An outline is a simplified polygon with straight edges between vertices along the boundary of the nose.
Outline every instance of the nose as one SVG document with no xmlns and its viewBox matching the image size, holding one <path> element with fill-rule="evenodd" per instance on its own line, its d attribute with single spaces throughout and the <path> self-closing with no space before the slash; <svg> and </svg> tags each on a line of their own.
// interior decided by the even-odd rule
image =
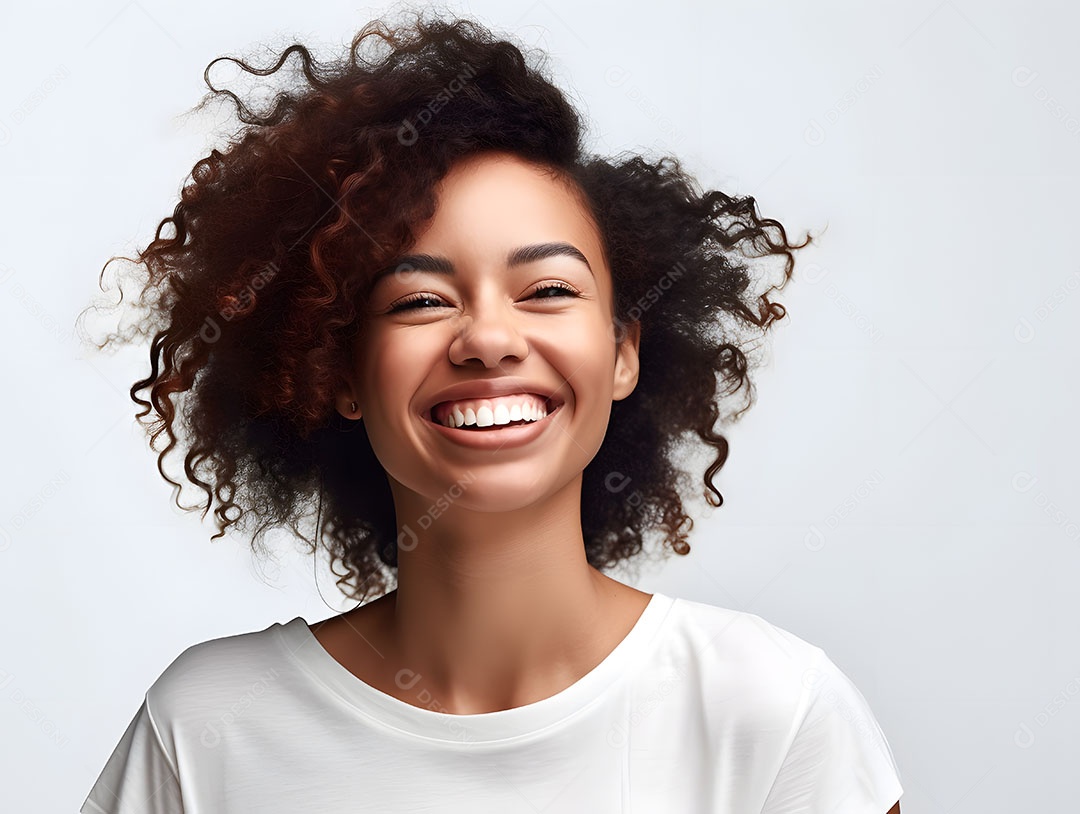
<svg viewBox="0 0 1080 814">
<path fill-rule="evenodd" d="M 456 333 L 449 349 L 450 360 L 457 365 L 463 365 L 472 359 L 478 359 L 488 368 L 499 367 L 508 357 L 522 361 L 528 354 L 528 343 L 520 331 L 519 318 L 512 306 L 501 302 L 492 302 L 482 307 L 474 305 L 459 318 Z"/>
</svg>

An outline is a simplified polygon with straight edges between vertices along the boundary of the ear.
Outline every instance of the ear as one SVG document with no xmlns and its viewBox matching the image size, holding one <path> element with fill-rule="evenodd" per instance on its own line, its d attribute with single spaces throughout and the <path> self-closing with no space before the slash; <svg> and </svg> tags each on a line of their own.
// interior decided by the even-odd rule
<svg viewBox="0 0 1080 814">
<path fill-rule="evenodd" d="M 620 323 L 623 327 L 622 335 L 617 346 L 617 353 L 614 372 L 613 387 L 613 400 L 622 400 L 632 393 L 638 381 L 640 367 L 639 362 L 639 352 L 641 325 L 639 319 L 629 323 Z"/>
<path fill-rule="evenodd" d="M 341 416 L 350 420 L 358 420 L 362 417 L 362 413 L 359 407 L 359 400 L 356 396 L 356 390 L 350 382 L 339 389 L 335 397 L 335 407 Z M 354 411 L 352 406 L 355 402 L 358 408 Z"/>
<path fill-rule="evenodd" d="M 363 347 L 366 324 L 366 317 L 359 320 L 355 325 L 354 333 L 350 341 L 348 357 L 348 367 L 340 375 L 338 386 L 334 400 L 335 407 L 338 413 L 348 420 L 355 421 L 362 419 L 361 398 L 361 388 L 357 385 L 356 363 L 358 355 Z M 351 405 L 356 404 L 356 409 Z"/>
</svg>

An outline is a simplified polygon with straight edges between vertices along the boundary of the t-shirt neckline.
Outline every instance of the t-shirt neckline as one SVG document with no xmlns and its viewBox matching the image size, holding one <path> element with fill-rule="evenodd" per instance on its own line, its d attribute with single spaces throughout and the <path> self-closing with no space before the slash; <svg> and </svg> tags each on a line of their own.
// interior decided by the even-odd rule
<svg viewBox="0 0 1080 814">
<path fill-rule="evenodd" d="M 570 686 L 547 698 L 513 709 L 471 714 L 453 714 L 439 711 L 435 703 L 433 709 L 412 705 L 369 685 L 338 662 L 319 642 L 302 616 L 272 627 L 289 658 L 318 683 L 344 701 L 358 713 L 378 723 L 420 738 L 468 747 L 475 744 L 527 737 L 568 718 L 598 700 L 610 685 L 628 674 L 649 648 L 677 599 L 655 591 L 631 630 L 601 662 Z"/>
</svg>

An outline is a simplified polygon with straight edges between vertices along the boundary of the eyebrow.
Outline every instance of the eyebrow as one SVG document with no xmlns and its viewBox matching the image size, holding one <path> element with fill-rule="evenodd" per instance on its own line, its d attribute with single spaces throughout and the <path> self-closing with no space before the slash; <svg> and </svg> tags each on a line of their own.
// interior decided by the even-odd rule
<svg viewBox="0 0 1080 814">
<path fill-rule="evenodd" d="M 505 260 L 507 268 L 512 268 L 529 263 L 557 256 L 566 256 L 578 260 L 587 267 L 591 275 L 596 276 L 585 255 L 573 245 L 563 242 L 547 242 L 518 247 L 509 252 Z M 412 270 L 454 276 L 457 272 L 452 262 L 446 257 L 421 253 L 403 255 L 375 275 L 370 284 L 372 288 L 383 278 L 394 273 L 403 266 L 408 266 Z"/>
</svg>

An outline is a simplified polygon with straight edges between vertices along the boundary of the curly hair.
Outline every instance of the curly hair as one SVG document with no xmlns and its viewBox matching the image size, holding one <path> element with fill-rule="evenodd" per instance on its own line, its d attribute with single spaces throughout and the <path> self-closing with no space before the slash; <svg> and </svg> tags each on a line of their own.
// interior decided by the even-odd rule
<svg viewBox="0 0 1080 814">
<path fill-rule="evenodd" d="M 781 223 L 757 215 L 755 199 L 702 190 L 675 158 L 599 157 L 585 152 L 583 120 L 535 59 L 473 20 L 417 17 L 394 27 L 376 19 L 356 33 L 347 58 L 320 64 L 303 44 L 291 44 L 264 70 L 235 57 L 217 57 L 203 72 L 209 90 L 195 110 L 223 96 L 231 100 L 241 123 L 227 145 L 196 162 L 171 216 L 160 220 L 153 239 L 135 258 L 112 256 L 133 263 L 140 274 L 139 318 L 127 333 L 112 333 L 98 346 L 149 338 L 150 372 L 129 389 L 157 456 L 157 468 L 178 499 L 182 486 L 165 472 L 164 459 L 175 446 L 185 447 L 185 478 L 206 492 L 203 518 L 217 499 L 215 540 L 231 526 L 250 531 L 253 550 L 272 527 L 288 527 L 314 553 L 324 543 L 340 589 L 355 600 L 386 591 L 396 578 L 398 532 L 387 475 L 374 454 L 362 421 L 347 421 L 333 409 L 363 321 L 370 280 L 407 247 L 435 210 L 434 187 L 457 160 L 480 151 L 506 151 L 548 169 L 573 186 L 597 226 L 613 279 L 616 339 L 635 321 L 641 326 L 639 383 L 629 397 L 614 403 L 604 443 L 583 473 L 581 516 L 588 563 L 601 570 L 627 563 L 643 551 L 644 534 L 658 531 L 669 549 L 685 556 L 693 523 L 682 505 L 693 485 L 678 465 L 694 435 L 716 456 L 703 474 L 707 502 L 718 508 L 724 499 L 712 480 L 728 458 L 728 441 L 714 427 L 719 420 L 737 420 L 756 398 L 749 374 L 754 338 L 787 312 L 767 295 L 791 279 L 797 244 L 790 244 Z M 234 92 L 213 87 L 209 69 L 223 59 L 256 76 L 275 75 L 294 54 L 305 79 L 277 92 L 269 112 L 253 113 Z M 749 260 L 784 258 L 778 283 L 755 293 Z M 315 513 L 315 541 L 306 540 L 297 523 Z M 742 392 L 741 405 L 722 413 L 721 405 Z"/>
</svg>

